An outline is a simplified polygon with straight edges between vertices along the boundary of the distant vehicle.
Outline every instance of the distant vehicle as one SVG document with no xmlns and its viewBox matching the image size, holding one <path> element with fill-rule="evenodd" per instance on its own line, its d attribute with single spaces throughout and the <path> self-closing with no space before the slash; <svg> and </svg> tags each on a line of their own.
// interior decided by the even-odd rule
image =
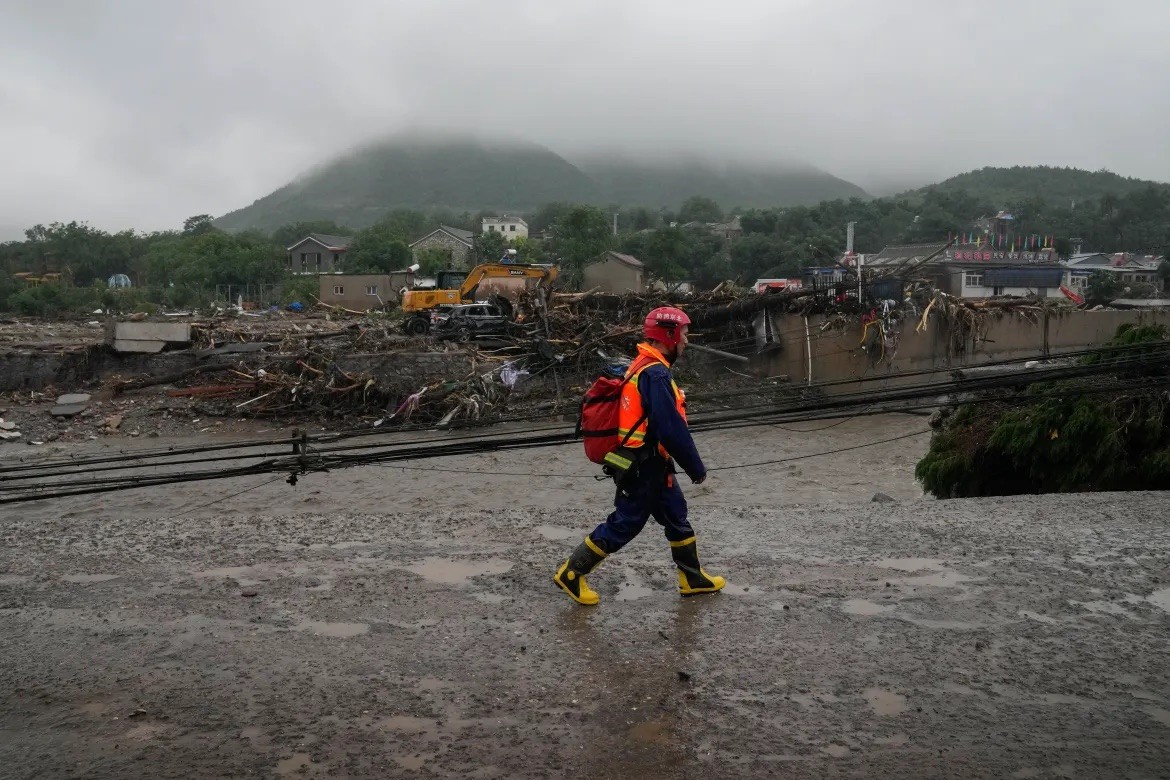
<svg viewBox="0 0 1170 780">
<path fill-rule="evenodd" d="M 757 279 L 754 286 L 755 291 L 760 294 L 772 291 L 795 290 L 799 290 L 803 287 L 801 279 Z"/>
<path fill-rule="evenodd" d="M 431 329 L 436 338 L 453 339 L 463 343 L 482 336 L 499 335 L 506 333 L 509 323 L 507 316 L 495 305 L 484 303 L 445 306 L 431 313 Z"/>
<path fill-rule="evenodd" d="M 431 321 L 430 313 L 437 307 L 444 304 L 469 304 L 474 302 L 476 293 L 482 281 L 494 279 L 516 279 L 533 280 L 534 284 L 549 289 L 558 276 L 558 270 L 555 265 L 503 263 L 485 263 L 476 266 L 467 272 L 451 270 L 438 272 L 436 276 L 436 288 L 427 290 L 415 289 L 404 292 L 402 299 L 402 308 L 406 316 L 403 323 L 404 332 L 413 335 L 422 335 L 430 329 Z"/>
</svg>

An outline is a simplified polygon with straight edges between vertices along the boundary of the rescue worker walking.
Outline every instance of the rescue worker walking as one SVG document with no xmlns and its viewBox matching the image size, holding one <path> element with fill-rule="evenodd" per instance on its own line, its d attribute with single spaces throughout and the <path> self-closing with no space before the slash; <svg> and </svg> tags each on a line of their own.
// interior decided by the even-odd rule
<svg viewBox="0 0 1170 780">
<path fill-rule="evenodd" d="M 621 388 L 618 435 L 632 465 L 625 474 L 616 474 L 615 512 L 593 530 L 556 571 L 553 581 L 578 603 L 595 606 L 600 598 L 588 585 L 584 578 L 605 558 L 638 536 L 651 515 L 663 527 L 678 574 L 679 593 L 684 596 L 717 592 L 725 586 L 724 577 L 708 575 L 700 565 L 694 531 L 688 520 L 686 502 L 676 478 L 676 463 L 695 484 L 701 484 L 708 475 L 686 424 L 685 397 L 673 379 L 669 368 L 684 353 L 690 319 L 681 309 L 660 306 L 647 315 L 643 328 L 646 341 L 637 345 L 638 355 L 628 368 Z"/>
</svg>

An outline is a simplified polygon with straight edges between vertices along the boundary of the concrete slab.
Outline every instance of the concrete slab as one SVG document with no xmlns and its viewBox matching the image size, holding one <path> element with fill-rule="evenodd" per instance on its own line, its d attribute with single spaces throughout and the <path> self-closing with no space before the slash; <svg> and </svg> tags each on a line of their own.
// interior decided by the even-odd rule
<svg viewBox="0 0 1170 780">
<path fill-rule="evenodd" d="M 58 404 L 50 409 L 50 415 L 60 417 L 72 417 L 84 411 L 89 405 L 85 403 L 79 403 L 77 404 Z"/>
<path fill-rule="evenodd" d="M 91 400 L 91 394 L 75 393 L 73 394 L 65 394 L 60 396 L 56 399 L 56 403 L 60 405 L 85 404 Z"/>
<path fill-rule="evenodd" d="M 190 323 L 174 322 L 117 322 L 114 328 L 114 341 L 155 341 L 185 343 L 191 341 L 191 327 Z"/>
<path fill-rule="evenodd" d="M 139 340 L 115 339 L 113 345 L 115 350 L 119 352 L 130 353 L 159 353 L 165 347 L 167 342 L 160 340 Z"/>
</svg>

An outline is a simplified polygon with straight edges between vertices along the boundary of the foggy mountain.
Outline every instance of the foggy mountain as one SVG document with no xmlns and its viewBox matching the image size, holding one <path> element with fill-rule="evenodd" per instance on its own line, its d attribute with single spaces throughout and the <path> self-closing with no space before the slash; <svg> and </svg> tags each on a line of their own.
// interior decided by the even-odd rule
<svg viewBox="0 0 1170 780">
<path fill-rule="evenodd" d="M 806 204 L 834 198 L 868 197 L 860 187 L 810 167 L 785 169 L 777 166 L 718 166 L 690 159 L 672 163 L 649 163 L 593 156 L 576 165 L 541 145 L 519 141 L 493 142 L 464 138 L 427 141 L 414 138 L 395 138 L 361 148 L 324 164 L 249 205 L 216 219 L 216 226 L 234 231 L 252 228 L 269 231 L 284 224 L 304 220 L 329 220 L 356 228 L 367 227 L 392 208 L 511 211 L 524 212 L 554 201 L 675 208 L 691 195 L 711 196 L 727 209 Z"/>
</svg>

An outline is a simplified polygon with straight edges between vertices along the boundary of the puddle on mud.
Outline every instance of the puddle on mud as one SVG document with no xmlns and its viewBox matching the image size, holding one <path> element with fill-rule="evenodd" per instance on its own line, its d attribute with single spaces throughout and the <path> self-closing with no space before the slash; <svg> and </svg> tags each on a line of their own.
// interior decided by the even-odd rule
<svg viewBox="0 0 1170 780">
<path fill-rule="evenodd" d="M 1099 614 L 1119 615 L 1129 618 L 1136 618 L 1133 614 L 1119 604 L 1109 601 L 1098 600 L 1085 602 L 1073 601 L 1067 602 L 1071 605 L 1082 607 L 1091 612 Z"/>
<path fill-rule="evenodd" d="M 879 567 L 910 573 L 921 571 L 929 571 L 933 573 L 898 579 L 900 583 L 911 586 L 954 587 L 961 583 L 978 579 L 960 574 L 944 566 L 942 559 L 920 558 L 891 558 L 879 560 L 874 564 Z"/>
<path fill-rule="evenodd" d="M 646 721 L 635 725 L 629 729 L 628 734 L 629 739 L 640 744 L 665 746 L 671 744 L 671 735 L 666 723 L 659 721 Z"/>
<path fill-rule="evenodd" d="M 1020 610 L 1016 613 L 1022 617 L 1046 624 L 1055 624 L 1059 622 L 1054 618 L 1031 611 L 1027 610 Z"/>
<path fill-rule="evenodd" d="M 790 700 L 802 706 L 814 707 L 820 707 L 826 704 L 839 701 L 836 696 L 830 693 L 822 692 L 823 693 L 793 694 L 788 697 Z"/>
<path fill-rule="evenodd" d="M 415 688 L 419 690 L 433 693 L 442 691 L 452 687 L 458 687 L 458 686 L 436 677 L 428 677 L 419 678 L 415 684 Z"/>
<path fill-rule="evenodd" d="M 247 587 L 256 585 L 271 578 L 266 576 L 261 577 L 253 566 L 238 566 L 236 567 L 222 567 L 193 572 L 193 576 L 197 578 L 217 578 L 221 577 L 234 579 L 240 586 Z"/>
<path fill-rule="evenodd" d="M 650 587 L 633 583 L 625 582 L 619 588 L 616 598 L 619 601 L 630 601 L 651 596 L 655 593 L 654 589 Z"/>
<path fill-rule="evenodd" d="M 264 729 L 258 726 L 250 726 L 242 728 L 239 738 L 249 740 L 252 748 L 258 751 L 263 751 L 271 748 L 271 741 Z"/>
<path fill-rule="evenodd" d="M 1170 588 L 1166 588 L 1154 592 L 1149 595 L 1146 600 L 1165 611 L 1170 612 Z"/>
<path fill-rule="evenodd" d="M 941 559 L 923 558 L 889 558 L 877 561 L 874 565 L 881 568 L 886 568 L 909 572 L 925 570 L 940 570 L 945 568 Z"/>
<path fill-rule="evenodd" d="M 426 759 L 418 756 L 394 756 L 393 759 L 402 769 L 409 771 L 417 771 L 423 769 L 426 765 Z"/>
<path fill-rule="evenodd" d="M 111 708 L 110 702 L 94 701 L 83 704 L 77 708 L 80 713 L 91 716 L 99 716 L 107 714 Z"/>
<path fill-rule="evenodd" d="M 1143 709 L 1149 716 L 1159 723 L 1170 728 L 1170 710 L 1157 707 L 1148 707 Z"/>
<path fill-rule="evenodd" d="M 78 574 L 74 575 L 66 575 L 62 577 L 63 580 L 70 583 L 83 584 L 98 583 L 118 579 L 121 575 L 107 574 Z"/>
<path fill-rule="evenodd" d="M 462 585 L 473 577 L 484 575 L 500 575 L 510 570 L 514 564 L 510 561 L 498 558 L 491 558 L 480 561 L 430 557 L 406 566 L 405 568 L 431 582 L 450 585 Z"/>
<path fill-rule="evenodd" d="M 842 603 L 841 608 L 847 614 L 863 616 L 873 616 L 887 613 L 895 609 L 894 605 L 884 606 L 862 599 L 849 599 Z"/>
<path fill-rule="evenodd" d="M 424 718 L 401 715 L 383 718 L 378 724 L 379 729 L 397 731 L 412 734 L 437 734 L 440 730 L 435 718 Z"/>
<path fill-rule="evenodd" d="M 910 624 L 925 628 L 944 630 L 953 630 L 964 631 L 977 630 L 983 628 L 983 624 L 978 624 L 965 621 L 950 619 L 935 619 L 925 618 L 903 615 L 898 615 L 899 619 Z"/>
<path fill-rule="evenodd" d="M 368 632 L 370 626 L 365 623 L 333 622 L 305 620 L 293 626 L 294 630 L 308 632 L 320 636 L 339 638 L 351 638 Z"/>
<path fill-rule="evenodd" d="M 751 590 L 751 586 L 744 586 L 733 583 L 727 583 L 723 589 L 723 593 L 744 596 L 748 596 L 759 595 L 763 593 L 762 589 Z"/>
<path fill-rule="evenodd" d="M 909 744 L 909 736 L 903 733 L 899 733 L 886 737 L 874 739 L 874 744 L 891 747 L 901 747 Z"/>
<path fill-rule="evenodd" d="M 308 754 L 304 753 L 297 753 L 276 763 L 275 774 L 282 776 L 290 776 L 300 774 L 306 772 L 314 766 Z"/>
<path fill-rule="evenodd" d="M 863 690 L 862 694 L 876 714 L 880 716 L 889 716 L 898 715 L 906 710 L 906 700 L 904 696 L 881 688 L 868 688 Z"/>
<path fill-rule="evenodd" d="M 489 593 L 476 593 L 473 597 L 477 600 L 487 604 L 502 604 L 506 599 L 506 597 L 502 595 Z"/>
<path fill-rule="evenodd" d="M 575 529 L 569 529 L 557 526 L 543 524 L 535 526 L 535 530 L 542 536 L 547 539 L 553 541 L 561 541 L 576 538 L 581 532 Z"/>
</svg>

